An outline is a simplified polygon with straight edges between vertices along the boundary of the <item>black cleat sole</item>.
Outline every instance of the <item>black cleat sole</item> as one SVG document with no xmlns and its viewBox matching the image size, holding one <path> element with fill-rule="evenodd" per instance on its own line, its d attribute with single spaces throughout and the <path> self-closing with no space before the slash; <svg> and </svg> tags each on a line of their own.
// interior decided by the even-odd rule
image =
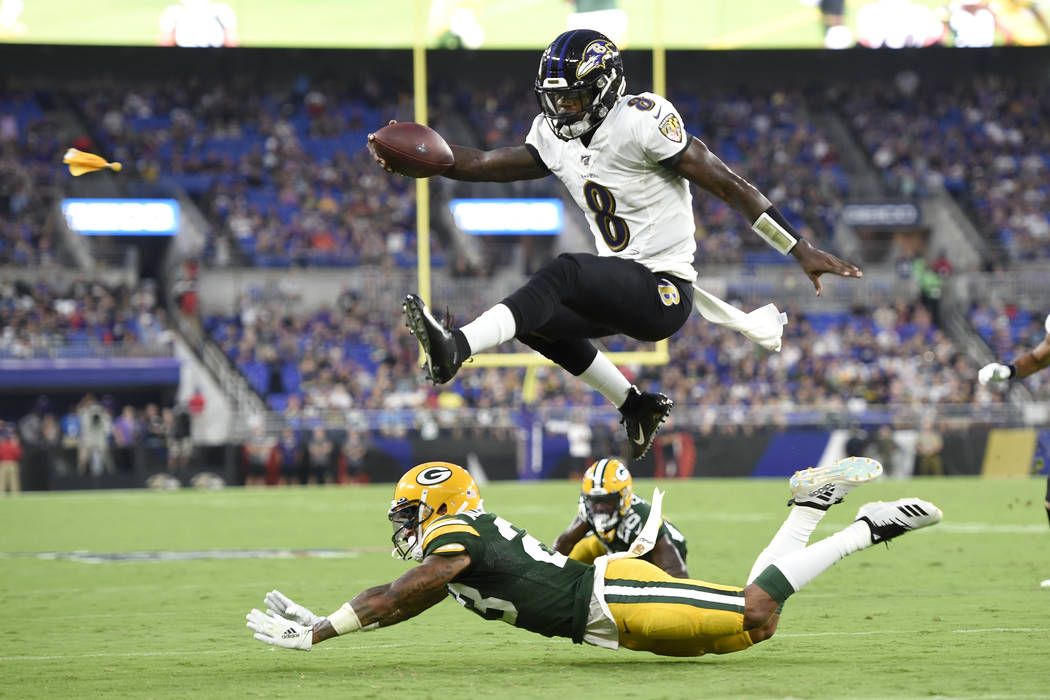
<svg viewBox="0 0 1050 700">
<path fill-rule="evenodd" d="M 426 359 L 424 370 L 426 378 L 435 385 L 440 385 L 433 375 L 431 359 L 431 351 L 430 342 L 423 317 L 414 297 L 410 294 L 405 300 L 402 306 L 406 326 L 422 347 Z"/>
</svg>

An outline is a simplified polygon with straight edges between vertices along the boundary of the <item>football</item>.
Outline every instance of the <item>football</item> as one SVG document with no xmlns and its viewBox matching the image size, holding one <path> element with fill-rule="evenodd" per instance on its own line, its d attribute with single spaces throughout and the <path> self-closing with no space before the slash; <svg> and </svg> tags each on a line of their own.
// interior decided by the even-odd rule
<svg viewBox="0 0 1050 700">
<path fill-rule="evenodd" d="M 375 132 L 373 144 L 377 154 L 385 160 L 388 167 L 401 174 L 415 178 L 428 177 L 443 173 L 454 165 L 454 156 L 449 146 L 440 134 L 426 126 L 415 122 L 398 122 L 386 126 Z"/>
</svg>

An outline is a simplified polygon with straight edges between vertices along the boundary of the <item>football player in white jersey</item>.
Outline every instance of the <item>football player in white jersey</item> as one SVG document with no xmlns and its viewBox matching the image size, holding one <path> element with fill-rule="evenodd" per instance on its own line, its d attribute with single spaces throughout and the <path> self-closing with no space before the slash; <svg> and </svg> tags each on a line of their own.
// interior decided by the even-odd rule
<svg viewBox="0 0 1050 700">
<path fill-rule="evenodd" d="M 1033 349 L 1015 358 L 1011 364 L 1006 365 L 996 362 L 990 363 L 981 368 L 978 373 L 978 379 L 981 385 L 986 385 L 991 382 L 1000 382 L 1007 381 L 1013 378 L 1024 378 L 1040 370 L 1050 366 L 1050 313 L 1045 320 L 1046 337 Z M 1047 516 L 1050 523 L 1050 474 L 1048 474 L 1045 502 Z M 1050 578 L 1042 582 L 1043 587 L 1050 588 Z"/>
<path fill-rule="evenodd" d="M 673 402 L 662 394 L 639 391 L 588 339 L 620 333 L 642 341 L 659 341 L 673 335 L 691 314 L 693 298 L 695 231 L 689 186 L 691 182 L 721 198 L 748 219 L 756 233 L 781 252 L 794 255 L 820 294 L 822 273 L 860 278 L 860 269 L 799 239 L 792 227 L 761 192 L 732 171 L 699 140 L 687 133 L 673 104 L 656 94 L 627 95 L 620 52 L 608 38 L 594 30 L 570 30 L 560 35 L 542 54 L 535 89 L 541 108 L 523 145 L 485 151 L 452 144 L 455 164 L 442 175 L 456 180 L 505 182 L 557 175 L 587 216 L 598 254 L 563 254 L 540 269 L 528 283 L 460 329 L 449 329 L 433 317 L 417 295 L 408 295 L 403 307 L 408 325 L 425 350 L 428 377 L 437 384 L 448 382 L 468 357 L 516 338 L 582 379 L 620 409 L 629 438 L 632 458 L 640 458 L 650 447 Z M 379 165 L 394 172 L 378 155 Z"/>
</svg>

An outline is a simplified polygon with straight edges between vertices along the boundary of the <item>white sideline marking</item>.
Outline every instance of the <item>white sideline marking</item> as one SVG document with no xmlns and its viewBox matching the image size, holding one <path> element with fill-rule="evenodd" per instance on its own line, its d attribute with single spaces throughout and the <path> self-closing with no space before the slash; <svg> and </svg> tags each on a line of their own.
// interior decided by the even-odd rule
<svg viewBox="0 0 1050 700">
<path fill-rule="evenodd" d="M 0 657 L 0 662 L 41 661 L 87 658 L 124 658 L 236 654 L 243 655 L 251 652 L 250 645 L 236 648 L 216 650 L 170 650 L 146 652 L 98 652 L 78 654 L 52 655 L 33 655 Z M 341 645 L 312 650 L 311 653 L 338 652 L 361 650 L 395 648 L 416 648 L 434 646 L 446 646 L 445 643 L 428 644 L 424 643 L 390 643 L 388 644 L 356 645 L 351 646 Z M 900 631 L 885 630 L 881 631 L 847 632 L 791 633 L 775 635 L 779 637 L 864 636 L 881 634 L 892 635 L 902 635 Z M 961 629 L 951 631 L 955 633 L 1017 633 L 1048 632 L 1050 628 L 987 628 L 985 629 Z M 1026 698 L 1050 698 L 1050 695 L 1008 695 L 997 694 L 991 695 L 945 696 L 924 696 L 925 700 L 935 699 L 963 698 L 978 700 L 982 698 L 1002 698 L 1018 700 Z M 277 651 L 276 647 L 255 649 L 255 653 L 268 653 Z M 531 640 L 541 644 L 546 640 Z"/>
<path fill-rule="evenodd" d="M 71 615 L 44 616 L 34 615 L 33 620 L 85 619 L 100 618 L 112 618 L 169 616 L 182 615 L 185 613 L 172 611 L 170 612 L 130 612 L 108 613 L 93 614 Z"/>
<path fill-rule="evenodd" d="M 1043 632 L 1050 631 L 1050 628 L 989 628 L 987 629 L 966 629 L 954 630 L 955 633 L 981 633 L 992 632 L 996 633 L 1000 632 L 1009 633 L 1018 633 Z"/>
<path fill-rule="evenodd" d="M 942 522 L 935 527 L 933 531 L 969 534 L 1042 534 L 1046 532 L 1047 528 L 1045 524 L 1017 525 L 995 525 L 983 523 L 968 523 Z"/>
<path fill-rule="evenodd" d="M 925 696 L 920 696 L 908 697 L 910 696 L 897 697 L 877 696 L 879 700 L 1046 700 L 1050 695 L 1044 694 L 1006 694 L 996 693 L 994 694 L 968 695 L 944 695 L 940 694 Z M 864 696 L 854 696 L 841 699 L 843 700 L 865 700 Z"/>
<path fill-rule="evenodd" d="M 801 633 L 777 633 L 775 637 L 789 637 L 793 638 L 835 636 L 843 636 L 898 635 L 909 634 L 904 632 L 891 630 L 876 630 L 874 631 L 836 632 Z M 954 633 L 1019 633 L 1050 632 L 1050 628 L 980 628 L 978 629 L 958 629 L 950 631 Z"/>
<path fill-rule="evenodd" d="M 251 647 L 247 645 L 232 649 L 210 650 L 189 650 L 185 651 L 171 650 L 148 652 L 101 652 L 78 654 L 56 655 L 14 656 L 0 657 L 0 662 L 25 661 L 40 661 L 85 658 L 124 658 L 174 656 L 210 655 L 223 654 L 240 654 L 251 653 Z M 311 653 L 375 649 L 383 648 L 439 646 L 439 644 L 417 644 L 384 644 L 347 646 L 343 645 L 311 650 Z M 277 651 L 276 647 L 255 648 L 254 653 L 268 653 Z"/>
</svg>

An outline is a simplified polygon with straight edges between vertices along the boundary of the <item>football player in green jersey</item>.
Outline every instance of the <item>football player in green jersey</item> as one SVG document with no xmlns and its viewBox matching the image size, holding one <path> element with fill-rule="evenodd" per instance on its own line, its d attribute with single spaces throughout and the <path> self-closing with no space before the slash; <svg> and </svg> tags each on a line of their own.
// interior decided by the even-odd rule
<svg viewBox="0 0 1050 700">
<path fill-rule="evenodd" d="M 673 577 L 651 563 L 621 553 L 599 558 L 590 566 L 547 548 L 539 540 L 494 514 L 484 512 L 478 488 L 468 473 L 457 465 L 433 461 L 413 468 L 399 480 L 388 515 L 393 524 L 396 552 L 422 563 L 391 583 L 367 589 L 324 618 L 273 590 L 264 597 L 269 611 L 251 610 L 246 623 L 260 642 L 303 651 L 334 636 L 392 625 L 415 616 L 451 594 L 460 604 L 488 620 L 499 620 L 537 633 L 613 649 L 621 647 L 675 657 L 740 651 L 773 636 L 784 600 L 848 554 L 941 520 L 939 508 L 916 498 L 862 505 L 855 523 L 812 545 L 806 544 L 820 517 L 791 518 L 760 556 L 761 572 L 744 588 Z M 800 506 L 796 497 L 792 513 L 816 510 Z M 829 482 L 836 489 L 841 480 Z"/>
<path fill-rule="evenodd" d="M 583 477 L 578 513 L 566 530 L 555 539 L 553 549 L 574 559 L 589 564 L 602 555 L 627 551 L 639 535 L 650 514 L 651 504 L 633 493 L 632 477 L 626 466 L 615 458 L 600 459 L 588 468 Z M 673 577 L 689 578 L 685 562 L 687 551 L 685 536 L 670 522 L 663 519 L 653 549 L 640 558 L 653 563 Z"/>
</svg>

